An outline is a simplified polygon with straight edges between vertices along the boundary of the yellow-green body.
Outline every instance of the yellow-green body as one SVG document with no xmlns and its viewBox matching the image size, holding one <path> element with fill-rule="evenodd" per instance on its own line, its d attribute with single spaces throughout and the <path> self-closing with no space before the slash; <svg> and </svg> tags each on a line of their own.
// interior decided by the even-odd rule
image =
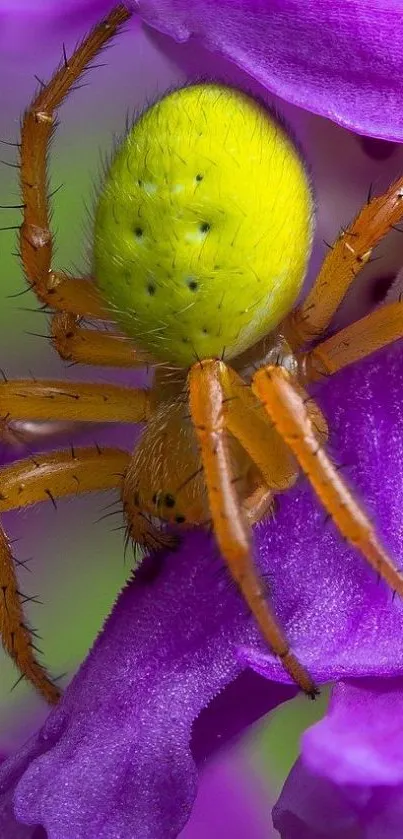
<svg viewBox="0 0 403 839">
<path fill-rule="evenodd" d="M 236 356 L 272 330 L 292 307 L 304 278 L 312 237 L 312 198 L 307 174 L 295 146 L 281 125 L 260 104 L 240 91 L 221 85 L 194 85 L 170 93 L 144 113 L 129 132 L 110 166 L 96 211 L 94 238 L 94 273 L 99 286 L 124 331 L 156 359 L 186 368 L 199 358 Z"/>
</svg>

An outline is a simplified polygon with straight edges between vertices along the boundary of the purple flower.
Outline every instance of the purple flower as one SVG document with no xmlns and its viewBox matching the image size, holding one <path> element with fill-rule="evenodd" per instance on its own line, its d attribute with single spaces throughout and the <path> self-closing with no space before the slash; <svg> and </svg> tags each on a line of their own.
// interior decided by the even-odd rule
<svg viewBox="0 0 403 839">
<path fill-rule="evenodd" d="M 403 20 L 400 0 L 334 0 L 330 3 L 322 0 L 138 0 L 135 5 L 146 22 L 181 42 L 195 39 L 215 53 L 228 58 L 257 80 L 268 90 L 285 100 L 363 134 L 400 142 L 403 138 L 403 125 L 401 115 L 401 80 L 403 69 L 401 42 L 403 31 Z"/>
<path fill-rule="evenodd" d="M 190 819 L 181 835 L 181 839 L 221 839 L 224 835 L 233 839 L 275 839 L 275 831 L 271 825 L 268 789 L 254 769 L 244 750 L 238 748 L 226 749 L 217 756 L 202 770 L 199 781 L 197 799 Z M 12 816 L 13 803 L 11 794 L 7 799 L 3 800 L 0 815 L 0 835 L 5 839 L 46 839 L 46 831 L 41 827 L 29 827 L 16 823 Z M 7 757 L 0 752 L 0 765 Z"/>
<path fill-rule="evenodd" d="M 226 836 L 232 839 L 275 839 L 276 833 L 271 825 L 270 804 L 267 790 L 241 750 L 236 748 L 226 750 L 210 761 L 200 775 L 198 794 L 190 820 L 181 834 L 179 839 L 221 839 Z"/>
<path fill-rule="evenodd" d="M 151 561 L 124 592 L 89 657 L 40 733 L 6 764 L 1 774 L 1 790 L 6 797 L 13 786 L 16 818 L 23 823 L 44 825 L 51 839 L 132 836 L 142 839 L 168 839 L 177 835 L 187 819 L 196 791 L 196 770 L 189 744 L 193 733 L 193 753 L 200 763 L 214 747 L 210 736 L 215 730 L 221 744 L 290 692 L 278 695 L 270 681 L 287 682 L 280 664 L 266 650 L 239 596 L 220 572 L 220 562 L 210 538 L 198 532 L 187 537 L 180 552 L 162 557 L 160 569 Z M 402 673 L 403 655 L 400 640 L 403 624 L 403 610 L 355 552 L 342 544 L 332 525 L 324 525 L 324 513 L 304 482 L 281 499 L 277 520 L 256 529 L 257 554 L 262 572 L 269 576 L 274 606 L 297 653 L 319 682 L 349 677 L 395 677 Z M 395 557 L 401 554 L 401 475 L 399 465 L 403 460 L 403 420 L 400 406 L 403 383 L 403 362 L 398 345 L 327 382 L 321 389 L 320 401 L 332 424 L 331 447 L 337 460 L 349 464 L 349 477 L 372 512 L 380 533 Z M 254 677 L 247 690 L 244 681 L 253 677 L 245 674 L 233 683 L 246 665 L 271 681 Z M 345 736 L 356 727 L 348 713 L 345 719 Z M 362 749 L 372 729 L 362 729 Z"/>
<path fill-rule="evenodd" d="M 403 816 L 403 739 L 401 721 L 403 706 L 403 678 L 377 680 L 366 680 L 341 682 L 334 690 L 328 716 L 305 733 L 302 742 L 302 755 L 290 774 L 274 811 L 274 823 L 283 839 L 330 839 L 341 836 L 351 839 L 395 839 L 400 836 Z"/>
<path fill-rule="evenodd" d="M 295 693 L 280 665 L 267 651 L 239 596 L 229 584 L 212 539 L 200 532 L 187 536 L 179 552 L 147 562 L 122 594 L 91 653 L 42 730 L 4 764 L 0 773 L 0 825 L 7 839 L 39 837 L 45 827 L 50 839 L 174 839 L 185 826 L 197 791 L 196 767 L 260 716 Z M 304 481 L 281 499 L 277 519 L 255 529 L 257 562 L 270 583 L 274 606 L 296 651 L 318 681 L 345 680 L 335 691 L 330 716 L 305 736 L 301 761 L 292 772 L 276 810 L 276 825 L 286 839 L 342 834 L 351 839 L 374 839 L 391 819 L 389 839 L 398 839 L 399 798 L 400 744 L 390 710 L 402 702 L 398 683 L 403 671 L 402 605 L 377 581 L 360 556 L 343 545 Z M 182 42 L 193 36 L 189 50 L 155 34 L 150 43 L 192 74 L 203 68 L 263 93 L 269 91 L 292 103 L 376 137 L 401 140 L 400 96 L 402 19 L 396 3 L 338 3 L 243 0 L 151 1 L 137 4 L 143 20 Z M 319 399 L 331 425 L 330 449 L 363 499 L 392 555 L 402 553 L 402 411 L 403 362 L 399 345 L 334 378 L 319 388 Z M 356 139 L 334 126 L 329 127 L 349 150 L 340 160 L 341 177 L 328 167 L 325 188 L 320 189 L 320 149 L 326 146 L 327 123 L 282 103 L 309 152 L 319 188 L 319 226 L 331 206 L 334 228 L 342 219 L 333 209 L 337 178 L 350 197 L 359 154 L 362 178 L 355 178 L 354 210 L 343 208 L 345 222 L 366 197 L 358 192 L 371 180 Z M 51 18 L 55 40 L 60 26 L 74 37 L 112 3 L 74 1 Z M 390 180 L 386 166 L 370 161 L 379 179 Z M 325 140 L 311 148 L 317 125 Z M 358 833 L 366 818 L 371 833 Z M 389 172 L 396 166 L 396 156 L 388 161 Z"/>
</svg>

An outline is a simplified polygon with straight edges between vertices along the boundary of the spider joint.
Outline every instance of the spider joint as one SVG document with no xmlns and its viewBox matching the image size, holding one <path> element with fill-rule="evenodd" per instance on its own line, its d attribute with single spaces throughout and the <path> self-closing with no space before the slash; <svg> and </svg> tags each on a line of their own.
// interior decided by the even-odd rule
<svg viewBox="0 0 403 839">
<path fill-rule="evenodd" d="M 54 120 L 54 119 L 53 115 L 45 111 L 35 111 L 34 114 L 34 118 L 36 122 L 41 123 L 48 124 L 52 124 Z"/>
<path fill-rule="evenodd" d="M 51 242 L 51 235 L 50 230 L 36 225 L 23 223 L 21 230 L 24 240 L 36 250 L 48 246 Z"/>
<path fill-rule="evenodd" d="M 63 277 L 59 274 L 51 270 L 50 270 L 48 274 L 47 280 L 46 287 L 48 293 L 53 293 L 63 281 Z"/>
</svg>

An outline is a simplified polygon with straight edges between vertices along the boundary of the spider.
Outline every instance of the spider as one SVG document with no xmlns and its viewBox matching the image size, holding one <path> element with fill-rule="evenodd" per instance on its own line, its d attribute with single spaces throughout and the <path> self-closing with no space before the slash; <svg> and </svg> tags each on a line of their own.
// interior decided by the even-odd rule
<svg viewBox="0 0 403 839">
<path fill-rule="evenodd" d="M 270 112 L 243 92 L 220 84 L 193 85 L 171 92 L 144 112 L 128 132 L 106 172 L 94 217 L 93 278 L 75 278 L 53 269 L 46 158 L 57 109 L 95 56 L 131 15 L 124 5 L 117 5 L 90 33 L 40 90 L 24 114 L 19 145 L 23 220 L 20 230 L 20 253 L 27 281 L 43 305 L 52 310 L 51 341 L 62 358 L 81 363 L 132 368 L 153 364 L 154 378 L 149 390 L 105 384 L 31 380 L 4 381 L 0 385 L 1 414 L 9 421 L 60 421 L 144 423 L 146 427 L 133 454 L 116 448 L 75 448 L 46 453 L 3 467 L 0 472 L 0 511 L 4 511 L 63 496 L 113 488 L 120 490 L 128 538 L 147 551 L 172 547 L 181 528 L 211 525 L 221 553 L 269 648 L 279 657 L 292 680 L 312 698 L 318 691 L 308 671 L 293 653 L 271 607 L 253 559 L 252 525 L 272 513 L 273 498 L 293 485 L 302 470 L 343 537 L 360 552 L 392 589 L 403 595 L 403 580 L 364 512 L 326 452 L 327 424 L 306 386 L 369 355 L 403 335 L 403 304 L 388 304 L 330 337 L 322 337 L 353 279 L 369 259 L 375 244 L 403 217 L 403 177 L 381 195 L 370 199 L 329 251 L 306 299 L 294 308 L 306 270 L 313 230 L 313 200 L 308 176 L 292 139 Z M 0 529 L 0 629 L 3 645 L 22 673 L 49 702 L 56 702 L 60 692 L 36 657 L 31 632 L 24 618 L 10 543 Z"/>
</svg>

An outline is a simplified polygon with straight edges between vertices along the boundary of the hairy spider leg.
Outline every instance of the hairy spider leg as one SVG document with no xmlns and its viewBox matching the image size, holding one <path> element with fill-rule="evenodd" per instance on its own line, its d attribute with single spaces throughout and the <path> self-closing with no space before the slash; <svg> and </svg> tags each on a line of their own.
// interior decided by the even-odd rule
<svg viewBox="0 0 403 839">
<path fill-rule="evenodd" d="M 131 339 L 125 336 L 83 328 L 79 324 L 79 318 L 69 312 L 61 312 L 54 315 L 51 328 L 52 338 L 52 344 L 62 359 L 75 363 L 131 368 L 136 367 L 143 367 L 150 363 L 150 357 L 135 348 Z"/>
<path fill-rule="evenodd" d="M 55 111 L 61 104 L 78 78 L 102 48 L 117 32 L 123 23 L 129 19 L 130 13 L 122 3 L 114 9 L 99 23 L 94 27 L 85 39 L 77 48 L 69 60 L 64 59 L 48 85 L 43 86 L 25 113 L 22 121 L 20 152 L 20 175 L 24 214 L 20 237 L 21 255 L 25 272 L 28 280 L 42 302 L 53 305 L 54 289 L 54 280 L 51 273 L 52 239 L 49 223 L 49 202 L 47 192 L 47 150 L 55 125 Z M 80 280 L 69 289 L 66 285 L 67 309 L 72 310 L 67 298 L 74 294 L 75 289 L 81 289 Z"/>
<path fill-rule="evenodd" d="M 78 448 L 74 450 L 64 450 L 36 456 L 2 468 L 0 472 L 0 512 L 50 500 L 55 504 L 57 498 L 68 495 L 119 488 L 122 484 L 130 457 L 128 453 L 118 449 Z M 24 597 L 19 590 L 11 547 L 3 530 L 0 525 L 0 636 L 5 649 L 12 658 L 24 677 L 51 703 L 56 703 L 61 692 L 52 682 L 46 670 L 36 659 L 33 634 L 26 622 L 23 610 Z"/>
<path fill-rule="evenodd" d="M 243 447 L 264 478 L 267 486 L 277 493 L 286 490 L 294 484 L 299 474 L 299 467 L 294 457 L 272 423 L 268 420 L 267 413 L 261 403 L 252 392 L 249 385 L 230 367 L 217 361 L 217 368 L 225 395 L 224 409 L 226 426 Z M 302 387 L 298 385 L 301 393 L 306 402 L 308 411 L 320 441 L 327 441 L 327 423 L 316 403 L 303 391 Z"/>
<path fill-rule="evenodd" d="M 20 151 L 20 176 L 23 211 L 23 223 L 20 229 L 20 253 L 26 278 L 41 302 L 55 309 L 59 309 L 75 315 L 111 321 L 111 312 L 91 280 L 72 277 L 52 269 L 52 236 L 50 228 L 50 210 L 48 192 L 47 163 L 47 153 L 50 141 L 56 125 L 55 113 L 79 78 L 102 48 L 130 17 L 131 13 L 122 3 L 113 9 L 89 34 L 76 49 L 68 61 L 65 53 L 62 63 L 47 85 L 43 85 L 25 113 L 22 121 Z M 87 346 L 89 362 L 106 364 L 105 358 L 109 352 L 113 363 L 116 357 L 122 366 L 132 366 L 132 362 L 137 363 L 135 353 L 129 345 L 118 350 L 117 344 L 106 334 L 91 338 L 87 332 L 79 345 L 77 319 L 68 321 L 58 318 L 53 327 L 53 342 L 56 348 L 66 351 L 70 360 L 86 361 L 83 343 Z M 105 341 L 105 349 L 99 348 L 103 337 Z M 64 326 L 67 332 L 63 341 L 62 330 Z"/>
<path fill-rule="evenodd" d="M 267 593 L 254 565 L 251 532 L 233 482 L 226 438 L 225 413 L 225 396 L 220 377 L 223 362 L 208 360 L 194 365 L 189 372 L 188 379 L 191 414 L 199 442 L 214 528 L 220 551 L 256 620 L 265 640 L 281 661 L 293 680 L 308 694 L 314 698 L 318 691 L 308 672 L 295 656 L 266 599 Z"/>
<path fill-rule="evenodd" d="M 0 416 L 8 421 L 29 419 L 34 420 L 67 420 L 93 422 L 116 422 L 139 423 L 148 421 L 150 402 L 149 391 L 103 383 L 90 383 L 48 380 L 10 380 L 0 383 Z"/>
<path fill-rule="evenodd" d="M 60 696 L 60 691 L 52 681 L 45 668 L 37 660 L 35 653 L 35 646 L 32 631 L 26 623 L 22 606 L 23 596 L 20 595 L 14 560 L 10 544 L 3 529 L 0 524 L 0 637 L 5 650 L 13 660 L 24 677 L 28 679 L 50 704 L 55 704 Z"/>
<path fill-rule="evenodd" d="M 307 352 L 297 356 L 300 368 L 307 381 L 314 381 L 330 375 L 366 357 L 403 337 L 403 304 L 399 302 L 394 302 L 383 306 L 343 329 Z"/>
<path fill-rule="evenodd" d="M 11 451 L 21 452 L 22 450 L 29 451 L 32 445 L 37 446 L 45 441 L 48 444 L 62 437 L 66 438 L 66 434 L 70 434 L 77 431 L 77 425 L 71 421 L 48 421 L 44 420 L 40 421 L 23 420 L 11 421 L 7 419 L 0 419 L 0 444 Z M 85 427 L 84 423 L 80 423 L 83 429 Z"/>
<path fill-rule="evenodd" d="M 278 432 L 290 448 L 313 487 L 321 502 L 345 539 L 353 546 L 361 552 L 368 562 L 393 590 L 403 597 L 403 577 L 378 540 L 374 528 L 366 515 L 354 498 L 351 492 L 326 453 L 316 434 L 304 400 L 292 380 L 290 373 L 282 367 L 268 366 L 257 371 L 252 380 L 252 389 L 265 407 Z"/>
<path fill-rule="evenodd" d="M 224 405 L 225 423 L 228 430 L 241 444 L 260 471 L 265 480 L 266 485 L 273 490 L 280 491 L 287 489 L 295 483 L 299 471 L 294 458 L 290 455 L 289 451 L 276 431 L 274 425 L 267 422 L 267 415 L 257 399 L 243 380 L 235 371 L 218 361 L 217 368 L 225 398 Z"/>
<path fill-rule="evenodd" d="M 352 223 L 342 232 L 327 254 L 312 288 L 303 302 L 284 320 L 282 328 L 293 349 L 297 350 L 321 335 L 327 327 L 354 279 L 370 258 L 374 248 L 393 226 L 403 219 L 403 177 L 399 177 L 382 195 L 373 197 L 360 211 Z"/>
</svg>

